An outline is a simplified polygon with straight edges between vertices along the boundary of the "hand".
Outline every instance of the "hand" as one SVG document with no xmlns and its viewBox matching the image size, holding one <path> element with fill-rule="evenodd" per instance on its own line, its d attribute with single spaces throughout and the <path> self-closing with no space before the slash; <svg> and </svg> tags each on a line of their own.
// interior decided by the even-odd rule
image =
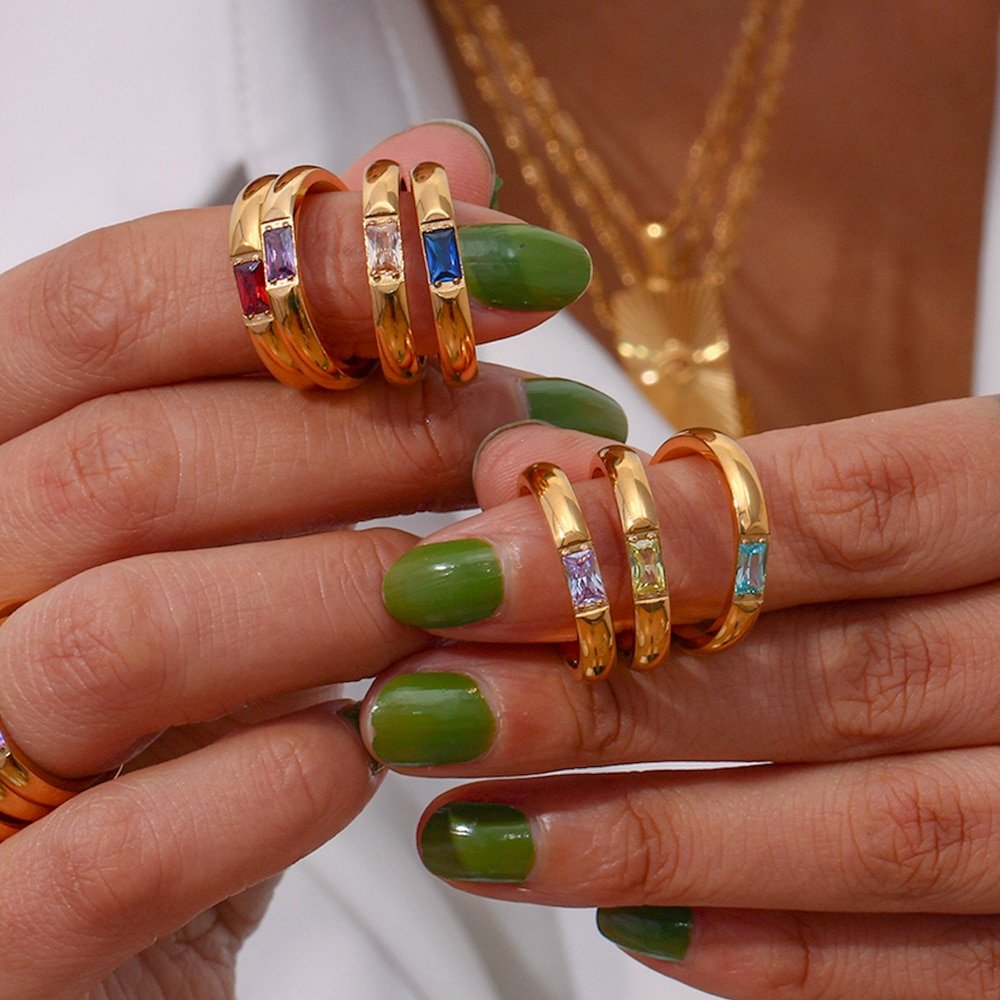
<svg viewBox="0 0 1000 1000">
<path fill-rule="evenodd" d="M 385 567 L 411 545 L 411 537 L 390 529 L 349 530 L 355 521 L 410 510 L 469 506 L 472 456 L 482 437 L 500 425 L 530 417 L 556 393 L 570 392 L 561 416 L 570 424 L 622 415 L 610 401 L 583 387 L 544 381 L 527 388 L 521 374 L 486 366 L 477 382 L 454 392 L 433 374 L 412 390 L 393 389 L 377 378 L 348 393 L 296 392 L 265 376 L 245 333 L 225 249 L 228 208 L 160 215 L 92 234 L 0 277 L 0 551 L 0 598 L 32 598 L 0 630 L 0 720 L 27 756 L 49 772 L 69 778 L 104 772 L 147 748 L 120 779 L 90 789 L 0 845 L 0 992 L 2 1000 L 127 996 L 231 997 L 234 954 L 265 908 L 270 877 L 338 832 L 364 806 L 376 783 L 357 731 L 325 686 L 370 675 L 431 642 L 425 634 L 396 622 L 383 610 L 378 589 Z M 579 245 L 525 226 L 513 237 L 474 227 L 461 233 L 468 277 L 494 308 L 475 307 L 481 340 L 516 334 L 583 290 L 590 269 Z M 375 353 L 356 193 L 310 196 L 302 211 L 300 253 L 316 321 L 335 351 Z M 408 167 L 431 155 L 448 165 L 463 223 L 509 221 L 483 208 L 494 186 L 489 156 L 470 133 L 434 124 L 389 139 L 344 175 L 355 187 L 365 162 L 388 155 Z M 426 298 L 412 293 L 414 326 L 428 353 L 434 338 Z M 597 406 L 574 417 L 573 399 Z M 559 267 L 539 276 L 539 256 Z"/>
<path fill-rule="evenodd" d="M 651 674 L 619 672 L 603 683 L 577 683 L 552 647 L 506 644 L 574 637 L 566 581 L 536 500 L 515 498 L 517 473 L 534 460 L 556 461 L 577 485 L 621 627 L 631 620 L 631 600 L 617 515 L 607 481 L 586 481 L 598 440 L 565 431 L 525 426 L 493 437 L 479 456 L 474 481 L 485 512 L 435 535 L 391 568 L 384 586 L 395 614 L 460 642 L 412 656 L 370 693 L 361 727 L 372 752 L 394 767 L 421 774 L 495 776 L 657 761 L 772 761 L 756 767 L 566 775 L 479 783 L 450 791 L 430 805 L 420 827 L 424 864 L 468 892 L 559 906 L 598 906 L 601 931 L 654 969 L 721 996 L 751 1000 L 954 1000 L 1000 994 L 1000 792 L 1000 674 L 997 670 L 1000 556 L 998 400 L 991 398 L 948 402 L 807 428 L 771 432 L 745 441 L 765 488 L 773 531 L 764 613 L 742 645 L 700 660 L 678 652 Z M 712 619 L 725 600 L 734 562 L 726 496 L 708 462 L 692 457 L 651 467 L 676 622 Z M 462 605 L 488 573 L 496 581 L 491 604 Z"/>
</svg>

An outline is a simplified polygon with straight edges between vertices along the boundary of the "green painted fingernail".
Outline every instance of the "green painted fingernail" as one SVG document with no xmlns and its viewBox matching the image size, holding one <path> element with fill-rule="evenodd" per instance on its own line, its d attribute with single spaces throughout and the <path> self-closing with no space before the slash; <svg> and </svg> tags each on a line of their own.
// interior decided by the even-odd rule
<svg viewBox="0 0 1000 1000">
<path fill-rule="evenodd" d="M 425 766 L 471 761 L 481 756 L 491 746 L 496 726 L 494 717 L 474 680 L 459 673 L 417 673 L 400 675 L 390 680 L 381 688 L 371 709 L 370 719 L 373 732 L 372 748 L 381 760 L 392 765 Z"/>
<path fill-rule="evenodd" d="M 477 622 L 489 617 L 499 606 L 503 597 L 502 571 L 493 545 L 480 539 L 461 539 L 417 546 L 405 554 L 389 567 L 382 584 L 383 599 L 388 612 L 400 622 L 423 628 L 446 628 Z"/>
<path fill-rule="evenodd" d="M 495 175 L 494 178 L 493 189 L 491 195 L 489 207 L 495 210 L 499 208 L 499 195 L 504 183 L 502 179 L 499 175 Z"/>
<path fill-rule="evenodd" d="M 691 909 L 684 907 L 637 906 L 633 907 L 603 908 L 597 910 L 597 926 L 602 935 L 626 950 L 669 961 L 680 961 L 684 959 L 690 944 L 693 915 Z"/>
<path fill-rule="evenodd" d="M 433 873 L 443 878 L 455 880 L 502 883 L 519 883 L 524 881 L 534 865 L 535 853 L 528 819 L 520 810 L 500 803 L 474 802 L 450 802 L 431 815 L 420 834 L 420 847 L 423 863 Z"/>
<path fill-rule="evenodd" d="M 624 410 L 614 399 L 591 387 L 571 380 L 555 378 L 526 379 L 522 384 L 527 398 L 531 417 L 559 427 L 580 431 L 624 442 L 628 436 L 628 421 Z"/>
<path fill-rule="evenodd" d="M 586 248 L 576 241 L 547 229 L 520 223 L 459 226 L 458 236 L 469 293 L 481 303 L 489 307 L 528 311 L 556 311 L 572 303 L 586 290 L 591 278 L 591 260 Z"/>
</svg>

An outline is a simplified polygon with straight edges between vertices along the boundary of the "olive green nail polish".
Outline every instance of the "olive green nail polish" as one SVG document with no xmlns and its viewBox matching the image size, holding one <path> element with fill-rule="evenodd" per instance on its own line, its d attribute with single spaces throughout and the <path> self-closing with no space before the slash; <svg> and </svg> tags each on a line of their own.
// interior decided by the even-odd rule
<svg viewBox="0 0 1000 1000">
<path fill-rule="evenodd" d="M 361 702 L 349 702 L 338 710 L 337 714 L 351 725 L 360 737 L 360 724 Z M 369 765 L 372 775 L 377 775 L 383 770 L 384 766 L 382 761 L 369 757 Z"/>
<path fill-rule="evenodd" d="M 558 233 L 535 226 L 514 223 L 459 226 L 458 236 L 469 293 L 482 304 L 495 308 L 530 311 L 556 311 L 572 303 L 586 290 L 591 278 L 591 259 L 584 245 Z"/>
<path fill-rule="evenodd" d="M 526 379 L 523 385 L 532 419 L 540 420 L 559 427 L 580 431 L 624 442 L 628 436 L 628 422 L 625 412 L 617 402 L 610 397 L 587 385 L 567 379 L 551 378 Z"/>
<path fill-rule="evenodd" d="M 372 747 L 381 760 L 392 765 L 429 766 L 474 760 L 486 752 L 492 742 L 496 726 L 493 715 L 473 678 L 457 673 L 434 673 L 401 674 L 385 683 L 371 708 Z"/>
<path fill-rule="evenodd" d="M 483 802 L 450 802 L 431 815 L 420 834 L 420 847 L 423 863 L 431 872 L 445 879 L 500 883 L 519 883 L 524 881 L 534 865 L 535 853 L 528 819 L 520 810 L 504 804 Z"/>
<path fill-rule="evenodd" d="M 499 606 L 503 597 L 503 584 L 501 567 L 493 546 L 480 539 L 461 539 L 416 546 L 391 565 L 383 580 L 382 590 L 385 607 L 399 622 L 423 628 L 446 628 L 477 622 L 489 617 Z"/>
<path fill-rule="evenodd" d="M 690 944 L 693 913 L 688 907 L 676 907 L 637 906 L 597 909 L 597 926 L 602 935 L 626 950 L 668 961 L 680 961 L 684 959 Z"/>
<path fill-rule="evenodd" d="M 499 208 L 500 200 L 499 195 L 504 183 L 502 179 L 499 175 L 494 175 L 494 182 L 489 205 L 490 208 L 495 210 Z"/>
</svg>

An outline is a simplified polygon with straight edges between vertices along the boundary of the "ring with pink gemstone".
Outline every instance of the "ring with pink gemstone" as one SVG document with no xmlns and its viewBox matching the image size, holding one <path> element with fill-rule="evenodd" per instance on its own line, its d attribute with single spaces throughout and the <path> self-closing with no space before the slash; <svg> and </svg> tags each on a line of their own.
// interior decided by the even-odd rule
<svg viewBox="0 0 1000 1000">
<path fill-rule="evenodd" d="M 338 359 L 329 354 L 316 333 L 300 271 L 296 231 L 297 213 L 307 194 L 320 191 L 346 191 L 346 185 L 334 174 L 316 166 L 299 166 L 286 171 L 272 182 L 264 195 L 259 222 L 263 261 L 264 292 L 270 307 L 272 321 L 285 347 L 299 368 L 314 384 L 330 389 L 349 389 L 357 386 L 374 371 L 378 361 L 360 358 Z"/>
<path fill-rule="evenodd" d="M 593 461 L 591 471 L 593 477 L 607 476 L 612 488 L 624 537 L 634 608 L 634 629 L 618 635 L 618 658 L 633 670 L 651 670 L 663 663 L 669 652 L 671 631 L 670 600 L 662 552 L 658 518 L 651 488 L 639 455 L 625 445 L 611 445 L 600 450 Z"/>
<path fill-rule="evenodd" d="M 384 377 L 392 384 L 401 385 L 413 383 L 423 375 L 424 359 L 417 354 L 411 327 L 407 297 L 399 205 L 401 181 L 399 163 L 383 159 L 370 164 L 365 170 L 362 189 L 363 225 L 368 281 L 380 361 Z"/>
<path fill-rule="evenodd" d="M 736 441 L 719 431 L 705 428 L 692 428 L 680 432 L 663 443 L 651 460 L 653 464 L 685 456 L 698 456 L 708 459 L 730 493 L 735 559 L 730 600 L 714 621 L 673 627 L 674 642 L 691 652 L 704 653 L 720 651 L 743 639 L 757 619 L 763 604 L 770 533 L 769 522 L 762 486 L 750 458 Z"/>
<path fill-rule="evenodd" d="M 609 602 L 591 536 L 572 485 L 562 470 L 550 463 L 540 462 L 526 468 L 520 478 L 520 494 L 532 493 L 538 501 L 558 551 L 568 586 L 578 637 L 577 648 L 567 649 L 563 655 L 579 680 L 591 681 L 608 678 L 617 661 L 616 641 Z"/>
</svg>

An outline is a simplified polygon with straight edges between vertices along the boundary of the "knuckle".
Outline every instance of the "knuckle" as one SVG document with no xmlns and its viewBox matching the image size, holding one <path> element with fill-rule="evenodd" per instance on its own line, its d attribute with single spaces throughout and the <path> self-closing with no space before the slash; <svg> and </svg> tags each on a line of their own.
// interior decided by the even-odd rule
<svg viewBox="0 0 1000 1000">
<path fill-rule="evenodd" d="M 941 627 L 933 612 L 923 610 L 919 615 L 897 609 L 878 611 L 867 609 L 863 614 L 830 624 L 819 641 L 816 703 L 825 717 L 820 724 L 833 752 L 854 754 L 875 747 L 898 746 L 918 736 L 936 722 L 935 704 L 946 705 L 940 691 L 950 678 L 957 653 L 947 629 Z"/>
<path fill-rule="evenodd" d="M 825 954 L 829 950 L 823 948 L 808 917 L 797 913 L 787 913 L 774 921 L 779 934 L 766 960 L 756 964 L 762 977 L 762 994 L 770 1000 L 832 1000 L 840 994 L 834 990 L 835 971 Z"/>
<path fill-rule="evenodd" d="M 70 422 L 65 443 L 39 463 L 34 476 L 48 514 L 56 521 L 85 519 L 118 534 L 149 528 L 177 507 L 180 466 L 180 448 L 170 422 L 154 409 L 120 395 L 98 399 L 80 406 Z"/>
<path fill-rule="evenodd" d="M 140 225 L 122 225 L 96 231 L 78 240 L 52 258 L 42 278 L 40 321 L 46 328 L 35 332 L 40 341 L 71 369 L 107 369 L 127 362 L 131 350 L 146 334 L 145 319 L 155 296 L 163 296 L 154 271 L 143 264 L 151 255 Z"/>
<path fill-rule="evenodd" d="M 609 760 L 624 761 L 631 759 L 637 749 L 638 733 L 650 731 L 643 721 L 644 714 L 651 709 L 649 699 L 637 695 L 635 677 L 611 677 L 607 683 L 596 685 L 581 685 L 566 672 L 566 692 L 580 737 L 579 749 L 585 752 L 593 762 L 601 764 Z"/>
<path fill-rule="evenodd" d="M 315 766 L 323 757 L 318 753 L 313 753 L 308 741 L 297 740 L 285 735 L 272 735 L 259 746 L 260 774 L 264 792 L 270 793 L 274 801 L 283 801 L 288 805 L 280 820 L 287 832 L 296 831 L 311 827 L 328 815 L 337 797 L 337 785 L 330 775 L 330 769 Z M 295 789 L 295 796 L 289 796 L 289 789 Z"/>
<path fill-rule="evenodd" d="M 848 872 L 855 872 L 858 892 L 895 905 L 919 900 L 922 906 L 932 906 L 935 899 L 968 885 L 972 846 L 988 817 L 980 815 L 944 775 L 902 766 L 880 771 L 862 781 L 854 791 L 847 812 L 851 857 L 846 859 Z"/>
<path fill-rule="evenodd" d="M 950 984 L 951 996 L 964 998 L 972 996 L 985 997 L 1000 995 L 1000 929 L 995 918 L 972 918 L 961 923 L 957 930 L 964 942 L 964 947 L 958 950 L 957 954 L 950 955 L 943 968 L 939 970 L 939 982 Z"/>
</svg>

